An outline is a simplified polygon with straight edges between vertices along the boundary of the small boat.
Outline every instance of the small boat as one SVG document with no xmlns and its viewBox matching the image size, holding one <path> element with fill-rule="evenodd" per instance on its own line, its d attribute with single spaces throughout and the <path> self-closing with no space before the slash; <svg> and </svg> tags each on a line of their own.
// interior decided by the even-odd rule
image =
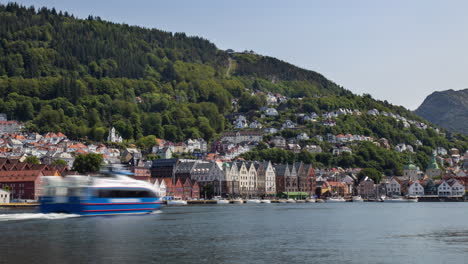
<svg viewBox="0 0 468 264">
<path fill-rule="evenodd" d="M 263 199 L 262 198 L 261 203 L 270 204 L 271 202 L 272 201 L 267 199 Z"/>
<path fill-rule="evenodd" d="M 353 196 L 352 198 L 352 202 L 364 202 L 363 198 L 360 196 Z"/>
<path fill-rule="evenodd" d="M 305 202 L 310 203 L 316 203 L 316 199 L 314 198 L 310 198 L 305 200 L 307 201 Z"/>
<path fill-rule="evenodd" d="M 329 203 L 343 202 L 347 202 L 346 201 L 343 197 L 331 197 L 327 198 L 326 202 Z"/>
<path fill-rule="evenodd" d="M 172 198 L 174 199 L 168 200 L 167 201 L 167 205 L 187 205 L 187 201 L 183 200 L 181 199 L 183 198 L 177 197 Z"/>
<path fill-rule="evenodd" d="M 414 202 L 418 202 L 418 198 L 417 197 L 411 198 L 397 197 L 391 198 L 387 197 L 382 201 L 389 203 L 397 203 Z"/>
<path fill-rule="evenodd" d="M 46 176 L 41 178 L 42 182 L 43 194 L 39 199 L 40 208 L 40 213 L 64 213 L 84 215 L 105 215 L 128 214 L 141 214 L 150 213 L 160 208 L 162 203 L 152 184 L 142 181 L 136 180 L 122 174 L 115 173 L 110 175 L 93 177 L 87 176 L 72 175 L 64 177 Z"/>
<path fill-rule="evenodd" d="M 216 196 L 215 198 L 214 196 L 214 200 L 215 200 L 217 204 L 227 204 L 231 203 L 228 201 L 230 200 L 224 199 L 220 196 Z"/>
<path fill-rule="evenodd" d="M 326 202 L 322 199 L 316 199 L 316 203 L 323 203 Z"/>
<path fill-rule="evenodd" d="M 295 200 L 291 198 L 290 198 L 285 201 L 288 203 L 296 203 L 296 200 Z"/>
<path fill-rule="evenodd" d="M 258 199 L 249 199 L 245 202 L 248 204 L 259 204 L 262 202 Z"/>
<path fill-rule="evenodd" d="M 229 204 L 230 203 L 229 200 L 225 199 L 219 199 L 218 201 L 217 199 L 217 204 Z"/>
<path fill-rule="evenodd" d="M 287 200 L 283 199 L 278 200 L 279 203 L 287 203 Z"/>
<path fill-rule="evenodd" d="M 232 200 L 232 203 L 235 204 L 242 204 L 245 202 L 243 200 L 239 198 L 240 199 L 236 199 Z"/>
</svg>

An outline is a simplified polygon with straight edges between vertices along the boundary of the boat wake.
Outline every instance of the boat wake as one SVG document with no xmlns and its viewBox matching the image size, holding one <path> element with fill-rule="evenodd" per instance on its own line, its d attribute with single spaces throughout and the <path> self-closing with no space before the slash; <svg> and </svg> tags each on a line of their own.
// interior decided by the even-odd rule
<svg viewBox="0 0 468 264">
<path fill-rule="evenodd" d="M 76 217 L 78 217 L 81 215 L 73 214 L 49 213 L 47 214 L 37 213 L 22 213 L 18 214 L 0 214 L 0 222 L 5 221 L 29 220 L 36 219 L 42 219 L 51 220 L 64 219 Z"/>
</svg>

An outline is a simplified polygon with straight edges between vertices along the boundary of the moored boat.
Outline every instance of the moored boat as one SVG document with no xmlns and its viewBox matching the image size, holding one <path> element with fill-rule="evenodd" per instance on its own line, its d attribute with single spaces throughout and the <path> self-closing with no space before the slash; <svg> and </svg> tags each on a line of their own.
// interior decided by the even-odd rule
<svg viewBox="0 0 468 264">
<path fill-rule="evenodd" d="M 263 199 L 262 198 L 261 203 L 270 204 L 271 202 L 272 201 L 267 199 Z"/>
<path fill-rule="evenodd" d="M 240 199 L 236 199 L 232 200 L 232 203 L 235 204 L 242 204 L 245 202 L 243 200 L 239 198 Z"/>
<path fill-rule="evenodd" d="M 392 203 L 397 203 L 414 202 L 418 202 L 418 198 L 416 197 L 412 198 L 398 197 L 393 198 L 385 197 L 387 198 L 383 199 L 383 202 Z"/>
<path fill-rule="evenodd" d="M 312 197 L 308 199 L 306 199 L 307 204 L 308 203 L 315 203 L 316 201 L 316 199 Z"/>
<path fill-rule="evenodd" d="M 364 202 L 363 198 L 360 196 L 353 196 L 352 198 L 352 202 Z"/>
<path fill-rule="evenodd" d="M 285 201 L 288 203 L 296 203 L 296 200 L 295 200 L 291 198 L 290 198 Z"/>
<path fill-rule="evenodd" d="M 327 203 L 345 202 L 347 201 L 342 197 L 328 197 L 326 200 Z"/>
<path fill-rule="evenodd" d="M 53 176 L 47 176 L 42 178 L 43 186 L 43 194 L 39 199 L 41 213 L 66 213 L 84 215 L 101 215 L 124 214 L 140 214 L 149 213 L 159 209 L 161 205 L 161 201 L 151 184 L 143 181 L 139 181 L 126 176 L 119 175 L 95 177 L 73 175 L 64 178 Z"/>
<path fill-rule="evenodd" d="M 249 199 L 245 202 L 248 204 L 258 204 L 262 202 L 258 199 Z"/>
<path fill-rule="evenodd" d="M 230 203 L 229 200 L 223 198 L 219 196 L 215 197 L 214 196 L 214 200 L 215 200 L 217 204 L 228 204 Z"/>
</svg>

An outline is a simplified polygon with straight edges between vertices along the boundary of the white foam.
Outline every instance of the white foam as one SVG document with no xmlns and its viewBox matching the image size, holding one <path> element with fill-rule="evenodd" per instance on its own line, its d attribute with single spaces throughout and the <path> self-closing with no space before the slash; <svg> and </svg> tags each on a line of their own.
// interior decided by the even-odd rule
<svg viewBox="0 0 468 264">
<path fill-rule="evenodd" d="M 23 213 L 19 214 L 0 214 L 0 221 L 12 221 L 21 220 L 42 219 L 46 219 L 50 220 L 63 219 L 77 217 L 81 216 L 80 215 L 74 214 L 51 213 L 50 214 L 34 213 Z"/>
</svg>

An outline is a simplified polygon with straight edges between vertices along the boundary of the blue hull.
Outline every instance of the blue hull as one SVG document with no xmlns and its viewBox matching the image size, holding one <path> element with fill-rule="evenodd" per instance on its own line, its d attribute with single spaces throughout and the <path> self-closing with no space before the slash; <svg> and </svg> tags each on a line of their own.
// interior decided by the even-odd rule
<svg viewBox="0 0 468 264">
<path fill-rule="evenodd" d="M 39 199 L 40 205 L 40 213 L 64 213 L 84 215 L 105 215 L 128 214 L 141 214 L 150 213 L 156 210 L 160 209 L 161 203 L 160 198 L 153 197 L 149 198 L 94 198 L 83 200 L 78 197 L 68 197 L 44 196 Z"/>
</svg>

